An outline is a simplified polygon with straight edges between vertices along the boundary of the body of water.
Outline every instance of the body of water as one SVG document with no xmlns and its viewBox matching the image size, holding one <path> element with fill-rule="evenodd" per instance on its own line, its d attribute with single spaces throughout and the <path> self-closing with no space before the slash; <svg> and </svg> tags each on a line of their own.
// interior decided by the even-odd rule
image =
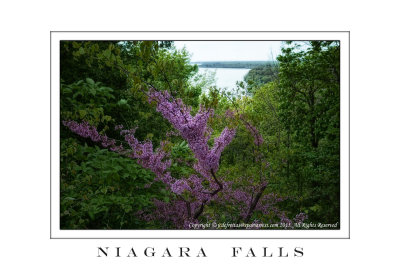
<svg viewBox="0 0 400 270">
<path fill-rule="evenodd" d="M 231 90 L 236 88 L 236 81 L 243 81 L 245 76 L 250 70 L 251 69 L 231 68 L 203 68 L 199 67 L 199 73 L 203 74 L 213 72 L 215 72 L 216 83 L 217 87 L 222 88 L 227 88 L 227 90 Z"/>
</svg>

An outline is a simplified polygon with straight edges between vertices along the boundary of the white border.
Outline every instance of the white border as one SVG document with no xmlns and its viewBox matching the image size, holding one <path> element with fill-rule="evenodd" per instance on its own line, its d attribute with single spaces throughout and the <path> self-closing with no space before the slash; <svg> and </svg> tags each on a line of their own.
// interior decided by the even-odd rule
<svg viewBox="0 0 400 270">
<path fill-rule="evenodd" d="M 232 239 L 247 238 L 261 238 L 276 239 L 287 238 L 291 239 L 300 238 L 335 238 L 346 239 L 350 238 L 349 213 L 350 200 L 349 193 L 349 105 L 349 41 L 349 32 L 340 31 L 336 32 L 51 32 L 51 158 L 51 229 L 50 238 L 135 238 L 139 239 L 202 238 Z M 341 167 L 340 173 L 341 177 L 340 184 L 340 208 L 341 230 L 335 230 L 60 230 L 59 179 L 59 119 L 59 83 L 60 79 L 59 68 L 59 40 L 340 40 L 341 48 L 341 81 L 340 85 L 341 123 L 341 155 L 340 159 Z"/>
</svg>

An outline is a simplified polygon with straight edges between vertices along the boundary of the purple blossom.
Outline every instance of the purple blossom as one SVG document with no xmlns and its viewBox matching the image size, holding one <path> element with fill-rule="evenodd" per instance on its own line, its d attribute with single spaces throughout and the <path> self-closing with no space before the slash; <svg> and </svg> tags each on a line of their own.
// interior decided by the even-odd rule
<svg viewBox="0 0 400 270">
<path fill-rule="evenodd" d="M 212 169 L 215 174 L 218 169 L 218 167 L 220 156 L 225 147 L 231 142 L 235 135 L 235 129 L 231 129 L 225 128 L 219 137 L 214 140 L 214 146 L 210 151 L 208 144 L 212 130 L 207 124 L 208 120 L 215 112 L 211 109 L 206 110 L 205 108 L 201 107 L 195 116 L 191 116 L 191 108 L 182 103 L 182 99 L 175 99 L 166 91 L 162 92 L 151 90 L 149 96 L 149 102 L 156 101 L 157 103 L 157 111 L 161 113 L 165 119 L 169 121 L 179 133 L 183 139 L 187 141 L 190 148 L 193 152 L 198 161 L 194 168 L 206 178 L 210 178 L 210 173 Z"/>
<path fill-rule="evenodd" d="M 96 128 L 86 122 L 78 123 L 74 121 L 61 122 L 73 132 L 85 138 L 89 138 L 114 152 L 124 155 L 136 160 L 143 167 L 151 170 L 155 175 L 155 181 L 162 181 L 170 191 L 177 195 L 177 199 L 167 202 L 155 200 L 156 210 L 150 214 L 139 213 L 146 221 L 155 220 L 173 223 L 176 228 L 188 228 L 188 224 L 198 222 L 194 215 L 211 201 L 234 204 L 239 208 L 241 218 L 246 215 L 256 193 L 264 190 L 260 184 L 255 184 L 253 179 L 241 179 L 250 184 L 238 189 L 233 187 L 233 182 L 225 181 L 221 178 L 219 183 L 214 177 L 219 168 L 219 162 L 223 151 L 231 142 L 235 136 L 236 130 L 225 127 L 219 136 L 215 138 L 211 150 L 208 144 L 213 131 L 208 125 L 209 118 L 213 116 L 214 110 L 200 107 L 197 113 L 192 116 L 190 107 L 186 106 L 181 99 L 175 99 L 166 91 L 162 92 L 149 90 L 149 102 L 156 101 L 157 105 L 156 109 L 170 122 L 177 132 L 169 132 L 166 136 L 173 136 L 180 135 L 188 144 L 197 160 L 193 167 L 198 173 L 179 179 L 175 179 L 168 170 L 172 163 L 170 153 L 165 152 L 166 146 L 164 141 L 158 148 L 154 149 L 152 142 L 148 140 L 141 142 L 135 137 L 136 127 L 132 129 L 123 129 L 122 125 L 115 126 L 115 130 L 119 130 L 121 135 L 130 149 L 126 149 L 122 144 L 117 144 L 115 140 L 99 133 Z M 279 217 L 282 222 L 294 223 L 276 208 L 275 204 L 283 199 L 275 194 L 271 193 L 262 196 L 255 209 L 267 215 L 273 213 Z M 255 144 L 259 146 L 263 143 L 263 139 L 255 127 L 245 121 L 246 127 L 251 133 L 255 139 Z M 301 222 L 307 217 L 302 212 L 294 218 L 294 222 Z M 191 198 L 188 202 L 181 196 L 183 192 L 188 192 Z M 230 111 L 226 111 L 226 117 L 232 119 L 235 115 Z M 202 185 L 206 180 L 209 184 L 208 186 Z M 217 190 L 219 196 L 214 196 Z M 144 187 L 149 188 L 150 183 Z M 270 163 L 266 163 L 267 168 Z"/>
</svg>

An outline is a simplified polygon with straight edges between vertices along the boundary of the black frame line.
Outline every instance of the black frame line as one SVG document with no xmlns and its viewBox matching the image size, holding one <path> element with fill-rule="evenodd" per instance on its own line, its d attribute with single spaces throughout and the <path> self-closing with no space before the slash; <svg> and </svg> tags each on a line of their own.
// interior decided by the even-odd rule
<svg viewBox="0 0 400 270">
<path fill-rule="evenodd" d="M 70 240 L 82 239 L 150 239 L 168 240 L 175 239 L 206 240 L 221 240 L 238 239 L 247 240 L 257 239 L 261 240 L 268 239 L 319 239 L 323 240 L 338 239 L 350 239 L 351 219 L 350 213 L 351 209 L 350 204 L 351 200 L 350 191 L 351 186 L 350 183 L 350 107 L 350 66 L 350 31 L 50 31 L 50 239 L 72 239 Z M 348 33 L 348 46 L 349 60 L 348 71 L 349 81 L 348 83 L 349 91 L 348 95 L 349 99 L 348 110 L 349 108 L 349 125 L 348 123 L 349 132 L 348 136 L 349 140 L 349 146 L 348 150 L 349 158 L 348 164 L 349 168 L 348 173 L 349 181 L 348 185 L 349 190 L 348 195 L 349 199 L 348 230 L 348 237 L 236 237 L 232 238 L 228 237 L 176 237 L 161 237 L 163 238 L 155 237 L 53 237 L 52 234 L 52 33 Z M 175 41 L 290 41 L 281 39 L 275 40 L 196 40 L 184 39 L 186 40 L 172 40 Z M 105 230 L 108 231 L 143 231 L 141 230 Z M 309 41 L 309 39 L 305 40 L 301 40 L 291 39 L 294 41 Z M 164 231 L 183 231 L 171 229 L 172 230 L 161 230 Z M 66 231 L 85 231 L 83 230 L 63 230 Z M 106 39 L 103 41 L 109 41 L 114 39 Z M 326 40 L 338 40 L 336 39 L 323 39 Z M 89 230 L 92 231 L 104 231 L 102 230 Z M 332 231 L 330 230 L 317 230 L 320 231 Z M 61 194 L 59 194 L 59 201 L 61 198 Z M 246 229 L 239 229 L 240 232 Z M 276 232 L 280 230 L 272 230 Z M 63 39 L 65 42 L 67 39 Z M 83 41 L 79 39 L 73 39 Z"/>
</svg>

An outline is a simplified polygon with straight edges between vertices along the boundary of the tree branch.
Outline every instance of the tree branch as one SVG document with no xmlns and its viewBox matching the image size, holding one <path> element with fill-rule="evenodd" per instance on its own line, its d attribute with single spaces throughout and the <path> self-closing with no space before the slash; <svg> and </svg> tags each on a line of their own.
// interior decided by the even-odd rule
<svg viewBox="0 0 400 270">
<path fill-rule="evenodd" d="M 211 170 L 211 173 L 215 182 L 217 183 L 218 187 L 218 189 L 217 189 L 211 193 L 210 194 L 212 198 L 214 196 L 223 189 L 223 185 L 221 183 L 217 178 L 213 170 Z M 203 200 L 200 207 L 196 212 L 194 216 L 195 219 L 197 219 L 202 213 L 204 209 L 205 203 L 209 200 Z"/>
<path fill-rule="evenodd" d="M 260 189 L 258 193 L 256 195 L 254 199 L 250 205 L 248 212 L 244 220 L 245 223 L 248 223 L 259 201 L 262 195 L 262 194 L 266 188 L 267 185 L 265 183 Z"/>
</svg>

